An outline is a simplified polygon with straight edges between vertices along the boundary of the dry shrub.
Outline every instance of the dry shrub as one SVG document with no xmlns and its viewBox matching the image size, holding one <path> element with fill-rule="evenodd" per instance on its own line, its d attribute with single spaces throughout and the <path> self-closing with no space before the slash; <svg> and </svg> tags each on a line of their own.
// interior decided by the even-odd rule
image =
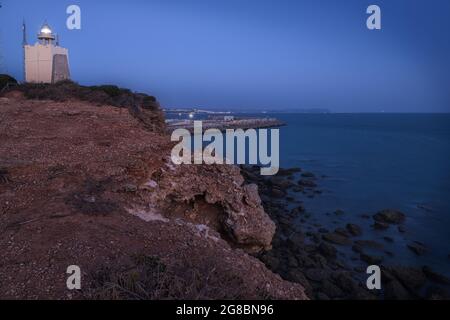
<svg viewBox="0 0 450 320">
<path fill-rule="evenodd" d="M 77 191 L 72 193 L 65 198 L 65 203 L 73 208 L 78 212 L 80 212 L 86 215 L 95 216 L 104 216 L 109 215 L 117 211 L 120 206 L 115 202 L 108 199 L 104 194 L 106 187 L 110 185 L 112 180 L 109 178 L 98 181 L 88 177 L 83 184 L 83 188 Z M 63 168 L 57 168 L 57 174 L 61 174 Z"/>
<path fill-rule="evenodd" d="M 143 108 L 148 110 L 159 111 L 161 107 L 155 97 L 144 93 L 134 93 L 130 90 L 113 85 L 87 86 L 80 85 L 70 80 L 64 80 L 54 84 L 32 83 L 25 83 L 18 86 L 16 80 L 8 75 L 4 74 L 0 74 L 0 91 L 9 84 L 15 84 L 13 89 L 23 92 L 24 96 L 29 99 L 44 100 L 51 100 L 59 102 L 63 102 L 72 99 L 77 99 L 101 105 L 108 105 L 126 108 L 131 108 L 136 104 Z"/>
<path fill-rule="evenodd" d="M 155 98 L 142 93 L 133 93 L 128 89 L 120 88 L 114 85 L 88 86 L 82 86 L 70 80 L 65 80 L 54 84 L 44 84 L 26 83 L 19 86 L 19 90 L 23 92 L 26 98 L 31 99 L 43 100 L 64 101 L 72 99 L 76 99 L 104 105 L 109 105 L 126 108 L 131 107 L 135 103 L 141 104 L 146 106 L 151 104 L 156 109 L 160 108 Z"/>
<path fill-rule="evenodd" d="M 242 279 L 221 270 L 206 261 L 199 265 L 186 257 L 182 261 L 177 263 L 167 264 L 157 257 L 140 254 L 133 256 L 131 265 L 120 269 L 108 267 L 103 267 L 91 275 L 92 288 L 85 293 L 85 298 L 107 300 L 113 299 L 124 300 L 154 300 L 175 299 L 192 300 L 225 299 L 243 299 L 249 297 L 242 294 L 245 290 Z M 252 295 L 260 299 L 269 298 L 263 289 Z"/>
<path fill-rule="evenodd" d="M 10 180 L 8 176 L 9 173 L 7 169 L 5 168 L 0 167 L 0 183 L 6 183 L 10 182 Z"/>
<path fill-rule="evenodd" d="M 17 84 L 17 80 L 14 78 L 6 74 L 0 74 L 0 92 L 5 88 L 12 85 L 12 86 L 16 86 Z"/>
</svg>

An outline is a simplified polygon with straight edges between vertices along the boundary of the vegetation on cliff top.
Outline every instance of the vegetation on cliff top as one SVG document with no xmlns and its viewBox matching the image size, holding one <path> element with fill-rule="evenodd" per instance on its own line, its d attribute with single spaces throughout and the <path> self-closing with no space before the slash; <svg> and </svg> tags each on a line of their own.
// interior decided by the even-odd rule
<svg viewBox="0 0 450 320">
<path fill-rule="evenodd" d="M 109 105 L 119 107 L 132 107 L 135 103 L 147 109 L 156 110 L 160 107 L 155 97 L 142 93 L 134 93 L 130 90 L 113 85 L 87 86 L 83 86 L 69 80 L 65 80 L 54 84 L 42 84 L 26 83 L 19 86 L 18 89 L 23 92 L 26 98 L 31 99 L 43 100 L 64 101 L 72 99 L 77 99 L 103 105 Z"/>
<path fill-rule="evenodd" d="M 14 84 L 12 85 L 17 85 L 17 80 L 10 76 L 6 74 L 0 74 L 0 91 L 2 90 L 9 85 Z"/>
<path fill-rule="evenodd" d="M 148 130 L 161 132 L 165 131 L 165 125 L 164 116 L 157 99 L 153 96 L 142 93 L 132 92 L 131 90 L 112 85 L 84 86 L 69 80 L 65 80 L 54 84 L 31 83 L 17 84 L 12 87 L 4 89 L 7 91 L 18 91 L 22 92 L 25 98 L 36 100 L 50 100 L 58 102 L 63 102 L 73 100 L 85 101 L 98 106 L 107 105 L 122 108 L 127 108 L 132 116 L 139 120 Z M 12 83 L 13 78 L 6 75 L 0 78 L 0 89 L 8 83 Z"/>
</svg>

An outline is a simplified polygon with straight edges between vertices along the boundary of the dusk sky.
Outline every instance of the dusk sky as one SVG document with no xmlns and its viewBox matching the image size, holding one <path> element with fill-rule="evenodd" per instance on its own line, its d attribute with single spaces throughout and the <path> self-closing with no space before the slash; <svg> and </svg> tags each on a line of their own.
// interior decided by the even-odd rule
<svg viewBox="0 0 450 320">
<path fill-rule="evenodd" d="M 337 112 L 450 112 L 450 1 L 446 0 L 355 0 L 347 1 L 325 0 L 292 1 L 282 0 L 216 0 L 106 1 L 42 1 L 2 0 L 0 11 L 0 73 L 8 73 L 22 81 L 22 19 L 27 23 L 29 43 L 34 43 L 40 26 L 46 20 L 60 37 L 62 46 L 68 48 L 72 79 L 81 84 L 114 84 L 155 95 L 164 107 L 192 107 L 218 109 L 280 110 L 306 108 L 324 108 Z M 380 5 L 382 13 L 382 30 L 368 30 L 366 26 L 366 8 L 372 4 Z M 81 30 L 67 30 L 66 25 L 66 7 L 74 3 L 81 7 Z"/>
</svg>

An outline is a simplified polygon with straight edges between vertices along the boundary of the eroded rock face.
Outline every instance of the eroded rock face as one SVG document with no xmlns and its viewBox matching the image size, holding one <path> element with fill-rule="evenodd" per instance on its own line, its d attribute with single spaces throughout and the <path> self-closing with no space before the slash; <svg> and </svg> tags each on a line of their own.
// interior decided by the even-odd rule
<svg viewBox="0 0 450 320">
<path fill-rule="evenodd" d="M 273 236 L 275 232 L 275 225 L 263 209 L 256 184 L 245 184 L 238 167 L 223 165 L 211 165 L 207 166 L 193 165 L 173 165 L 168 157 L 166 166 L 153 172 L 146 183 L 156 185 L 148 196 L 151 204 L 166 217 L 176 217 L 206 224 L 218 231 L 235 246 L 240 247 L 250 252 L 260 251 L 262 249 L 270 249 Z M 214 210 L 214 215 L 207 214 Z M 175 210 L 171 209 L 175 206 L 179 207 Z"/>
</svg>

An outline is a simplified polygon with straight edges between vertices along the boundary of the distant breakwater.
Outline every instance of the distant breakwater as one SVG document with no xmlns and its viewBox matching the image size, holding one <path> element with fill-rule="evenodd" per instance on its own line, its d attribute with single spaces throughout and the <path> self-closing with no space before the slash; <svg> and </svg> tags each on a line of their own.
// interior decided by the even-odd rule
<svg viewBox="0 0 450 320">
<path fill-rule="evenodd" d="M 245 130 L 250 129 L 256 129 L 269 128 L 280 127 L 286 125 L 286 123 L 282 121 L 275 118 L 254 118 L 250 119 L 221 120 L 202 120 L 202 124 L 203 132 L 209 129 L 217 129 L 221 131 L 224 131 L 228 129 L 241 129 Z M 170 132 L 176 129 L 183 128 L 191 132 L 192 133 L 194 129 L 194 120 L 181 120 L 171 121 L 169 120 L 167 124 L 167 130 Z"/>
</svg>

